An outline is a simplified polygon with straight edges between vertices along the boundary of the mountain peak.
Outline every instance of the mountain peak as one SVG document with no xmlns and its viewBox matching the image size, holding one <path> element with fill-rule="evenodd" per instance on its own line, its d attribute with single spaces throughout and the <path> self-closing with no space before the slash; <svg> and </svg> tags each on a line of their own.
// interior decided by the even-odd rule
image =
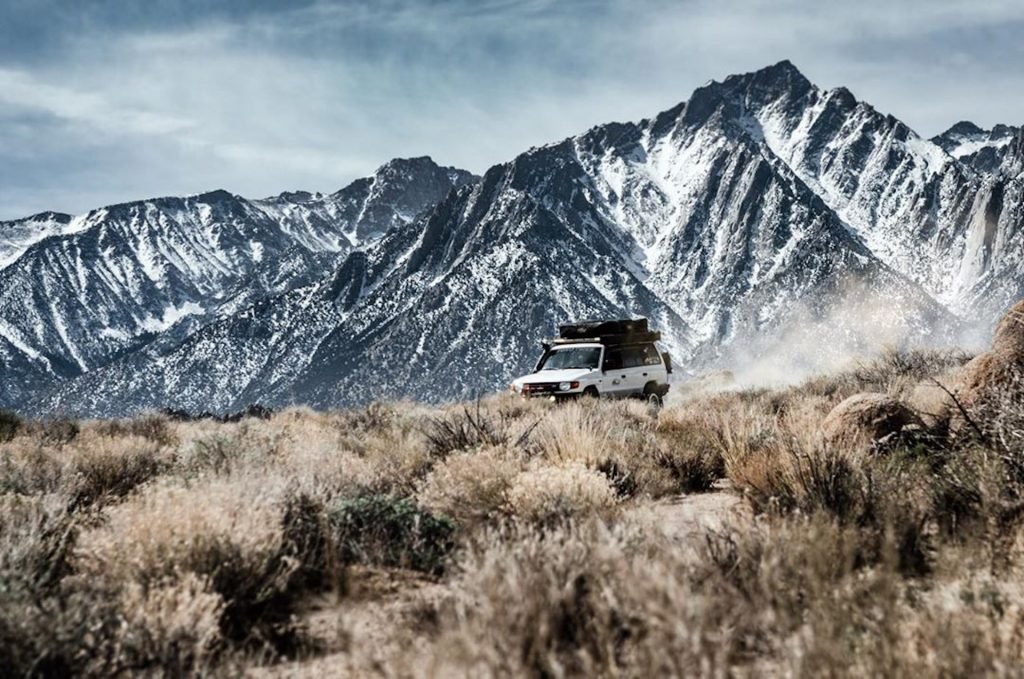
<svg viewBox="0 0 1024 679">
<path fill-rule="evenodd" d="M 283 191 L 274 198 L 281 201 L 297 203 L 301 203 L 309 201 L 319 197 L 319 194 L 314 194 L 308 191 L 302 190 L 298 190 L 294 191 Z"/>
<path fill-rule="evenodd" d="M 719 107 L 724 99 L 742 104 L 743 108 L 763 106 L 775 101 L 786 100 L 788 106 L 799 106 L 798 102 L 816 88 L 789 60 L 784 60 L 756 71 L 728 76 L 723 82 L 713 81 L 709 84 L 696 90 L 687 103 L 686 117 L 690 123 L 702 124 L 710 113 Z"/>
<path fill-rule="evenodd" d="M 765 67 L 756 72 L 759 73 L 767 73 L 793 75 L 803 77 L 802 73 L 790 59 L 783 59 L 773 64 Z"/>
<path fill-rule="evenodd" d="M 723 82 L 714 81 L 694 91 L 682 110 L 684 122 L 690 127 L 702 126 L 718 111 L 724 111 L 726 116 L 736 119 L 745 115 L 745 112 L 777 103 L 787 112 L 795 114 L 808 104 L 807 96 L 817 89 L 790 60 L 783 60 L 759 70 L 742 74 L 729 75 Z M 655 124 L 656 129 L 665 129 L 665 114 L 661 114 Z"/>
<path fill-rule="evenodd" d="M 732 80 L 742 81 L 774 89 L 788 88 L 804 90 L 813 86 L 810 80 L 787 58 L 776 63 L 749 73 L 732 76 L 726 80 L 727 83 Z"/>
<path fill-rule="evenodd" d="M 12 220 L 0 221 L 0 225 L 17 225 L 35 223 L 52 223 L 67 224 L 74 218 L 68 214 L 51 211 L 45 211 L 25 217 Z"/>
<path fill-rule="evenodd" d="M 214 190 L 202 193 L 195 196 L 196 202 L 211 203 L 227 201 L 236 199 L 233 194 L 224 189 L 216 189 Z"/>
<path fill-rule="evenodd" d="M 987 134 L 986 131 L 974 123 L 969 121 L 960 121 L 953 125 L 940 136 L 950 136 L 954 135 L 961 136 L 970 136 Z"/>
<path fill-rule="evenodd" d="M 429 155 L 415 157 L 404 157 L 394 158 L 388 161 L 378 168 L 374 174 L 381 174 L 389 171 L 402 170 L 432 170 L 440 167 Z"/>
</svg>

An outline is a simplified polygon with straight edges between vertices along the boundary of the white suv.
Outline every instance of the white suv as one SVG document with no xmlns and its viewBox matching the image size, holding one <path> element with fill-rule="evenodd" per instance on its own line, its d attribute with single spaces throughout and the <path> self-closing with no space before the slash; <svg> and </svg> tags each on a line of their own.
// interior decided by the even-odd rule
<svg viewBox="0 0 1024 679">
<path fill-rule="evenodd" d="M 557 399 L 578 397 L 582 395 L 621 398 L 631 397 L 646 398 L 659 402 L 669 390 L 668 375 L 671 371 L 671 363 L 667 354 L 660 354 L 653 341 L 630 341 L 628 336 L 616 336 L 613 342 L 561 339 L 545 345 L 545 351 L 532 373 L 516 379 L 510 386 L 511 390 L 524 396 L 540 396 Z M 645 337 L 657 336 L 657 333 L 645 333 Z"/>
</svg>

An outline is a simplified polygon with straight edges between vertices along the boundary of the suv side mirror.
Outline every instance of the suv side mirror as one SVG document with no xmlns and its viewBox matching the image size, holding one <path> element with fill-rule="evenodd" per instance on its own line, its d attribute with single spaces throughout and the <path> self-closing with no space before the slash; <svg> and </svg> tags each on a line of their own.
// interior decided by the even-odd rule
<svg viewBox="0 0 1024 679">
<path fill-rule="evenodd" d="M 671 357 L 668 352 L 662 352 L 662 358 L 665 365 L 666 371 L 670 375 L 673 371 Z"/>
</svg>

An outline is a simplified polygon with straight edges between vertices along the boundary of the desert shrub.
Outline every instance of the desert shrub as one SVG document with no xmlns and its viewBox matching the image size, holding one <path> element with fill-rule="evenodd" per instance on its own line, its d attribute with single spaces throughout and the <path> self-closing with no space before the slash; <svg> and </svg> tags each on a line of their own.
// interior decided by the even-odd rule
<svg viewBox="0 0 1024 679">
<path fill-rule="evenodd" d="M 361 495 L 336 501 L 330 508 L 329 517 L 342 562 L 349 564 L 357 563 L 390 567 L 401 567 L 436 574 L 443 572 L 445 559 L 454 547 L 455 524 L 446 517 L 429 513 L 408 499 L 385 495 Z"/>
<path fill-rule="evenodd" d="M 190 470 L 195 471 L 209 470 L 215 473 L 224 473 L 234 468 L 245 454 L 245 450 L 237 437 L 226 436 L 222 434 L 216 434 L 211 436 L 197 439 L 193 441 L 191 449 L 185 460 L 186 467 Z"/>
<path fill-rule="evenodd" d="M 889 548 L 881 550 L 884 558 L 867 567 L 862 558 L 864 537 L 859 527 L 843 525 L 824 513 L 773 518 L 750 526 L 732 526 L 708 535 L 689 579 L 707 596 L 704 613 L 711 624 L 728 622 L 733 632 L 723 643 L 729 656 L 744 665 L 757 658 L 769 668 L 795 663 L 816 676 L 830 666 L 822 658 L 808 659 L 810 645 L 818 652 L 829 646 L 831 669 L 851 664 L 865 648 L 883 638 L 890 644 L 898 640 L 900 631 L 894 613 L 905 593 Z"/>
<path fill-rule="evenodd" d="M 71 442 L 77 437 L 81 429 L 77 421 L 69 418 L 56 418 L 33 423 L 34 428 L 44 445 L 53 446 L 60 446 Z"/>
<path fill-rule="evenodd" d="M 985 542 L 1009 548 L 1007 541 L 1015 541 L 1018 529 L 1024 524 L 1024 408 L 1018 400 L 1007 394 L 999 394 L 985 403 L 967 410 L 976 423 L 981 434 L 963 435 L 952 441 L 946 451 L 932 456 L 933 477 L 931 485 L 934 515 L 946 534 L 961 540 L 982 537 Z"/>
<path fill-rule="evenodd" d="M 634 419 L 632 431 L 625 420 L 629 413 L 621 404 L 583 401 L 565 405 L 542 420 L 534 432 L 533 442 L 538 454 L 553 464 L 568 462 L 576 462 L 591 466 L 600 464 L 610 458 L 622 458 L 633 443 L 641 448 L 646 441 L 645 431 L 636 429 L 650 429 L 650 419 Z"/>
<path fill-rule="evenodd" d="M 462 557 L 453 584 L 454 602 L 442 619 L 442 631 L 425 658 L 417 657 L 415 666 L 437 675 L 544 676 L 699 676 L 757 675 L 801 652 L 800 634 L 812 620 L 814 630 L 830 620 L 838 637 L 837 622 L 850 622 L 844 633 L 852 646 L 876 633 L 895 634 L 894 628 L 876 621 L 894 607 L 896 578 L 886 566 L 863 572 L 856 567 L 857 531 L 820 516 L 767 525 L 734 527 L 713 538 L 694 561 L 648 525 L 625 522 L 610 527 L 599 522 L 569 523 L 553 529 L 514 528 L 487 534 L 472 543 Z"/>
<path fill-rule="evenodd" d="M 941 377 L 965 364 L 971 358 L 968 354 L 955 350 L 911 349 L 907 350 L 891 348 L 871 359 L 861 361 L 846 370 L 815 376 L 794 387 L 779 393 L 780 398 L 789 398 L 807 396 L 821 396 L 827 398 L 830 403 L 834 404 L 854 394 L 862 392 L 875 392 L 896 395 L 923 381 Z"/>
<path fill-rule="evenodd" d="M 72 553 L 78 532 L 78 523 L 66 506 L 65 497 L 54 495 L 28 497 L 5 494 L 0 496 L 0 667 L 13 676 L 60 676 L 83 672 L 88 664 L 97 661 L 99 640 L 95 637 L 86 638 L 82 630 L 89 629 L 103 639 L 113 633 L 117 623 L 112 599 L 107 592 L 99 593 L 69 590 L 62 585 L 72 570 Z"/>
<path fill-rule="evenodd" d="M 4 493 L 0 497 L 0 591 L 9 591 L 20 588 L 34 593 L 52 591 L 62 579 L 71 572 L 71 557 L 78 533 L 79 524 L 68 508 L 64 498 L 58 495 L 35 496 L 31 497 Z"/>
<path fill-rule="evenodd" d="M 102 499 L 123 497 L 137 487 L 158 475 L 167 465 L 157 444 L 150 440 L 137 436 L 126 436 L 119 438 L 89 436 L 64 453 L 69 457 L 69 471 L 72 476 L 69 491 L 73 508 L 92 504 Z"/>
<path fill-rule="evenodd" d="M 213 667 L 224 646 L 220 623 L 224 613 L 224 601 L 212 588 L 207 579 L 189 573 L 178 579 L 154 586 L 144 587 L 137 583 L 128 583 L 119 597 L 118 606 L 121 626 L 110 640 L 113 671 L 155 672 L 170 676 L 196 676 Z"/>
<path fill-rule="evenodd" d="M 979 578 L 961 573 L 953 581 L 941 580 L 925 588 L 900 576 L 897 537 L 881 551 L 888 556 L 866 569 L 861 562 L 863 536 L 857 527 L 841 526 L 828 516 L 797 517 L 711 537 L 695 574 L 713 604 L 705 612 L 713 619 L 720 604 L 732 605 L 737 612 L 735 634 L 745 642 L 747 656 L 761 658 L 760 668 L 795 676 L 830 676 L 842 667 L 842 674 L 854 676 L 970 676 L 997 674 L 1018 663 L 1022 653 L 1020 591 L 981 572 Z M 948 554 L 950 566 L 965 567 L 962 555 Z"/>
<path fill-rule="evenodd" d="M 795 451 L 790 448 L 791 462 L 779 492 L 781 496 L 789 496 L 792 506 L 805 512 L 822 510 L 843 523 L 855 522 L 864 508 L 858 505 L 859 501 L 866 499 L 861 491 L 868 480 L 862 477 L 863 468 L 847 452 L 831 447 L 822 447 L 805 451 Z"/>
<path fill-rule="evenodd" d="M 131 436 L 144 438 L 160 446 L 170 446 L 177 445 L 178 440 L 172 428 L 168 417 L 161 414 L 150 414 L 122 420 L 103 420 L 93 423 L 91 430 L 100 435 L 112 438 Z"/>
<path fill-rule="evenodd" d="M 917 382 L 942 375 L 953 369 L 963 366 L 971 357 L 967 354 L 958 350 L 911 349 L 907 350 L 889 349 L 873 359 L 859 363 L 852 371 L 853 376 L 861 387 L 860 391 L 877 391 L 884 392 L 899 386 L 901 381 Z"/>
<path fill-rule="evenodd" d="M 383 432 L 393 427 L 398 416 L 398 412 L 394 406 L 386 403 L 375 402 L 363 408 L 348 410 L 337 413 L 338 426 L 344 429 L 350 429 L 365 433 Z"/>
<path fill-rule="evenodd" d="M 613 489 L 617 498 L 622 499 L 630 498 L 636 495 L 638 491 L 638 481 L 631 471 L 614 459 L 609 458 L 596 466 L 596 470 L 607 478 Z"/>
<path fill-rule="evenodd" d="M 453 609 L 442 618 L 441 633 L 428 655 L 428 668 L 437 673 L 512 676 L 678 676 L 761 675 L 779 667 L 800 668 L 814 676 L 854 664 L 884 674 L 884 658 L 904 644 L 903 627 L 913 614 L 914 590 L 904 585 L 890 547 L 882 550 L 886 556 L 867 569 L 861 564 L 862 538 L 857 526 L 844 526 L 823 513 L 796 515 L 729 527 L 711 535 L 694 560 L 672 547 L 648 525 L 565 524 L 554 530 L 515 529 L 489 534 L 471 545 L 458 566 Z"/>
<path fill-rule="evenodd" d="M 607 401 L 587 399 L 578 402 L 579 406 L 586 410 L 596 411 L 600 416 L 627 431 L 634 431 L 649 432 L 656 422 L 660 408 L 654 408 L 645 400 L 628 398 L 630 399 L 615 399 Z"/>
<path fill-rule="evenodd" d="M 654 422 L 650 410 L 644 403 L 637 401 L 600 402 L 593 399 L 561 406 L 541 420 L 533 434 L 529 448 L 538 461 L 557 467 L 567 464 L 583 465 L 605 475 L 621 498 L 639 495 L 658 497 L 676 491 L 674 484 L 657 460 L 659 444 L 653 433 Z"/>
<path fill-rule="evenodd" d="M 261 647 L 287 652 L 302 641 L 292 616 L 293 608 L 307 580 L 301 559 L 309 556 L 310 544 L 296 545 L 292 539 L 303 527 L 286 524 L 283 491 L 267 494 L 266 479 L 255 478 L 242 480 L 213 480 L 190 487 L 168 482 L 152 486 L 129 501 L 108 509 L 109 522 L 82 535 L 76 556 L 83 573 L 124 583 L 136 582 L 144 588 L 166 586 L 190 573 L 209 583 L 210 591 L 223 599 L 220 628 L 228 642 L 248 647 Z"/>
<path fill-rule="evenodd" d="M 721 435 L 719 422 L 713 415 L 714 411 L 710 408 L 695 412 L 693 406 L 683 408 L 665 409 L 661 414 L 655 428 L 655 433 L 661 442 L 670 448 L 692 451 L 708 454 L 721 454 Z"/>
<path fill-rule="evenodd" d="M 544 524 L 558 523 L 573 517 L 597 513 L 609 513 L 617 506 L 618 500 L 615 489 L 607 476 L 579 462 L 570 461 L 557 465 L 536 465 L 516 476 L 508 493 L 509 512 L 519 519 Z"/>
<path fill-rule="evenodd" d="M 474 522 L 492 520 L 503 515 L 507 507 L 507 495 L 516 476 L 522 469 L 521 454 L 503 447 L 486 447 L 474 452 L 454 453 L 434 466 L 428 475 L 418 484 L 416 498 L 418 504 L 432 512 L 451 517 L 461 523 L 469 524 Z"/>
<path fill-rule="evenodd" d="M 997 460 L 988 459 L 984 450 L 973 447 L 965 447 L 950 456 L 936 473 L 932 484 L 933 504 L 936 509 L 936 518 L 942 531 L 948 536 L 977 531 L 984 520 L 989 503 L 998 497 L 1001 473 Z"/>
<path fill-rule="evenodd" d="M 764 513 L 778 508 L 786 512 L 796 506 L 786 464 L 776 450 L 756 450 L 743 455 L 731 455 L 725 458 L 726 473 L 735 488 L 742 493 L 756 513 Z"/>
<path fill-rule="evenodd" d="M 282 528 L 287 552 L 299 562 L 298 584 L 307 589 L 320 589 L 339 586 L 341 573 L 333 534 L 323 502 L 304 491 L 293 491 L 288 494 L 283 504 Z"/>
<path fill-rule="evenodd" d="M 659 467 L 667 471 L 673 482 L 674 490 L 686 493 L 703 492 L 711 489 L 717 480 L 724 475 L 724 462 L 720 454 L 715 451 L 708 450 L 680 448 L 682 449 L 661 449 L 655 453 L 655 460 Z"/>
<path fill-rule="evenodd" d="M 464 405 L 461 409 L 431 419 L 426 427 L 425 432 L 431 454 L 435 459 L 442 459 L 453 452 L 471 449 L 483 445 L 500 446 L 512 443 L 510 429 L 511 417 L 503 411 L 495 415 L 483 409 L 479 400 L 474 409 Z M 529 434 L 525 432 L 515 443 L 515 447 L 522 446 Z"/>
<path fill-rule="evenodd" d="M 21 426 L 21 419 L 15 413 L 8 411 L 0 410 L 0 443 L 11 440 L 18 432 Z"/>
<path fill-rule="evenodd" d="M 455 585 L 455 609 L 439 644 L 430 669 L 433 674 L 463 674 L 466 670 L 496 676 L 611 676 L 623 670 L 625 645 L 640 636 L 643 623 L 621 608 L 617 587 L 626 583 L 623 571 L 628 571 L 630 556 L 619 536 L 596 524 L 582 529 L 568 525 L 552 532 L 516 528 L 489 534 L 475 542 L 461 561 Z"/>
<path fill-rule="evenodd" d="M 66 496 L 71 509 L 81 509 L 101 500 L 123 497 L 136 487 L 158 475 L 167 465 L 162 451 L 155 443 L 139 437 L 129 436 L 113 438 L 88 432 L 72 442 L 56 447 L 44 445 L 32 438 L 23 438 L 9 443 L 0 452 L 0 489 L 23 494 L 60 493 Z"/>
<path fill-rule="evenodd" d="M 872 458 L 853 454 L 843 449 L 825 445 L 809 445 L 791 437 L 773 449 L 766 449 L 727 459 L 728 475 L 756 512 L 777 515 L 799 514 L 828 516 L 840 526 L 856 526 L 862 536 L 857 557 L 865 564 L 876 563 L 883 558 L 882 549 L 895 548 L 900 571 L 909 574 L 925 574 L 931 569 L 934 546 L 928 525 L 934 516 L 931 500 L 928 467 L 909 457 Z"/>
<path fill-rule="evenodd" d="M 66 479 L 66 463 L 53 451 L 43 446 L 36 440 L 25 436 L 0 447 L 0 492 L 8 492 L 26 495 L 45 493 L 58 493 Z"/>
<path fill-rule="evenodd" d="M 9 676 L 113 676 L 124 673 L 181 676 L 201 674 L 212 668 L 222 648 L 218 624 L 221 604 L 220 597 L 207 591 L 194 576 L 188 575 L 181 582 L 147 588 L 131 583 L 122 589 L 106 581 L 69 578 L 55 591 L 29 593 L 21 589 L 8 590 L 0 600 L 0 662 Z"/>
<path fill-rule="evenodd" d="M 0 663 L 6 676 L 56 677 L 71 676 L 105 676 L 128 669 L 119 666 L 109 642 L 116 634 L 121 624 L 113 592 L 83 585 L 75 588 L 62 588 L 61 592 L 35 592 L 19 587 L 6 589 L 0 599 Z"/>
<path fill-rule="evenodd" d="M 723 464 L 727 464 L 729 460 L 777 449 L 781 438 L 787 433 L 781 424 L 792 406 L 789 401 L 770 398 L 760 392 L 739 392 L 717 397 L 705 405 L 705 411 L 699 415 L 696 425 L 700 430 L 694 433 L 692 424 L 684 442 L 695 446 L 697 450 L 709 451 L 716 450 L 723 457 Z"/>
</svg>

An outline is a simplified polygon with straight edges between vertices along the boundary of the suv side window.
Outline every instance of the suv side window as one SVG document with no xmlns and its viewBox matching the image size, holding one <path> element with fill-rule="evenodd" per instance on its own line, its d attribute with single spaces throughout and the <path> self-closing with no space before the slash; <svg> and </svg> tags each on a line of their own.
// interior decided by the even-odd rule
<svg viewBox="0 0 1024 679">
<path fill-rule="evenodd" d="M 622 368 L 633 368 L 658 365 L 662 360 L 659 353 L 654 345 L 649 344 L 625 347 L 621 349 L 622 355 Z"/>
<path fill-rule="evenodd" d="M 628 347 L 623 350 L 623 368 L 634 368 L 644 365 L 644 357 L 640 347 L 632 346 L 633 347 Z"/>
<path fill-rule="evenodd" d="M 603 368 L 604 371 L 613 370 L 618 370 L 624 368 L 623 351 L 621 348 L 614 347 L 612 348 L 606 348 L 605 353 Z"/>
</svg>

